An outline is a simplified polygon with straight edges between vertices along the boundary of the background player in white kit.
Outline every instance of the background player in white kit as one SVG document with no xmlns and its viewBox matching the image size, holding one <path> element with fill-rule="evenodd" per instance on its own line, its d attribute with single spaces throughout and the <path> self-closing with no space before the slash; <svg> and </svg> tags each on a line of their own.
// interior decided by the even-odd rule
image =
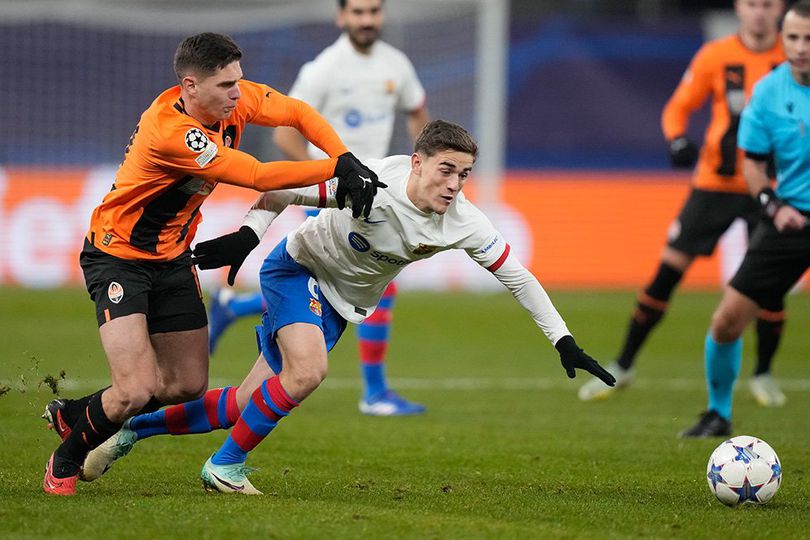
<svg viewBox="0 0 810 540">
<path fill-rule="evenodd" d="M 336 344 L 348 321 L 359 322 L 372 315 L 388 283 L 408 264 L 450 249 L 461 249 L 504 284 L 555 346 L 568 376 L 574 378 L 576 368 L 585 369 L 610 385 L 615 383 L 613 376 L 579 348 L 538 280 L 511 254 L 509 245 L 483 214 L 461 194 L 478 152 L 476 143 L 463 127 L 439 119 L 428 124 L 417 139 L 414 154 L 365 162 L 386 185 L 376 195 L 367 221 L 352 219 L 350 210 L 337 210 L 336 183 L 331 181 L 309 188 L 264 193 L 245 218 L 242 229 L 260 238 L 278 214 L 290 204 L 328 206 L 316 217 L 311 217 L 277 245 L 263 263 L 260 280 L 267 307 L 257 331 L 261 352 L 252 370 L 236 391 L 236 404 L 241 412 L 224 444 L 203 466 L 202 480 L 208 490 L 249 494 L 260 494 L 246 478 L 245 458 L 293 408 L 317 388 L 327 373 L 327 353 Z M 165 430 L 159 413 L 138 416 L 101 449 L 102 459 L 85 461 L 85 477 L 103 473 L 115 459 L 127 453 L 135 441 Z M 196 261 L 203 270 L 227 265 L 238 268 L 247 255 L 238 237 L 231 234 L 198 244 L 194 252 Z M 216 411 L 216 389 L 181 413 L 185 423 L 174 434 L 195 433 L 232 425 L 231 414 Z"/>
<path fill-rule="evenodd" d="M 361 159 L 380 159 L 388 155 L 397 111 L 406 111 L 407 131 L 413 141 L 429 119 L 424 90 L 411 63 L 405 54 L 379 39 L 384 20 L 383 0 L 338 0 L 337 24 L 344 31 L 336 42 L 322 51 L 315 59 L 302 67 L 289 95 L 305 102 L 317 109 L 335 129 L 350 150 Z M 357 327 L 357 332 L 364 390 L 360 406 L 361 413 L 380 416 L 424 413 L 424 406 L 404 399 L 387 386 L 384 365 L 390 334 L 391 314 L 397 286 L 391 282 L 374 314 Z M 225 329 L 239 316 L 258 315 L 264 311 L 264 300 L 260 292 L 235 296 L 229 288 L 213 292 L 209 317 L 209 344 L 212 352 Z M 275 130 L 274 142 L 289 160 L 308 160 L 323 153 L 318 148 L 310 144 L 295 129 L 280 127 Z"/>
</svg>

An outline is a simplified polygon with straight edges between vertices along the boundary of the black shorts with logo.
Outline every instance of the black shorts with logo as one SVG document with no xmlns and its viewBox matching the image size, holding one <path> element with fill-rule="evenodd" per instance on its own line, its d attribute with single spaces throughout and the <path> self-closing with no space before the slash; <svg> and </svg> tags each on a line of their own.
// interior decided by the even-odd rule
<svg viewBox="0 0 810 540">
<path fill-rule="evenodd" d="M 86 240 L 80 256 L 80 262 L 84 275 L 87 289 L 96 306 L 96 313 L 99 326 L 115 318 L 136 313 L 146 313 L 149 334 L 199 329 L 207 325 L 207 317 L 195 268 L 190 261 L 190 251 L 171 261 L 165 262 L 138 261 L 122 259 L 103 252 Z"/>
<path fill-rule="evenodd" d="M 810 266 L 810 227 L 805 227 L 802 231 L 791 233 L 781 233 L 777 231 L 772 221 L 768 219 L 762 219 L 752 235 L 748 249 L 738 270 L 730 282 L 730 286 L 739 292 L 755 301 L 762 308 L 772 311 L 780 311 L 784 297 Z"/>
<path fill-rule="evenodd" d="M 682 209 L 679 216 L 672 225 L 669 232 L 668 245 L 677 250 L 693 256 L 712 254 L 720 237 L 726 232 L 736 218 L 742 218 L 748 223 L 749 237 L 759 218 L 759 208 L 755 200 L 748 194 L 730 193 L 693 189 Z"/>
</svg>

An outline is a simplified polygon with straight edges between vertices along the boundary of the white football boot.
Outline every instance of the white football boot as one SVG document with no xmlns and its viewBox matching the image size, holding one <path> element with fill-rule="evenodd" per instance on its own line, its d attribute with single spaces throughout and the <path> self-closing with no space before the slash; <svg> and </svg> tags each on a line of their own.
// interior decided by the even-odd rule
<svg viewBox="0 0 810 540">
<path fill-rule="evenodd" d="M 785 395 L 781 390 L 776 380 L 772 378 L 769 373 L 753 376 L 749 381 L 749 388 L 757 404 L 764 407 L 780 407 L 785 405 L 787 399 Z"/>
<path fill-rule="evenodd" d="M 209 458 L 202 467 L 201 474 L 201 479 L 205 490 L 209 492 L 232 493 L 237 493 L 245 495 L 262 495 L 263 493 L 255 488 L 247 478 L 247 475 L 256 470 L 245 466 L 244 462 L 235 464 L 217 465 Z"/>
<path fill-rule="evenodd" d="M 610 387 L 596 377 L 592 378 L 580 387 L 578 392 L 578 396 L 581 401 L 593 401 L 606 399 L 612 397 L 617 390 L 630 386 L 633 381 L 635 374 L 633 369 L 626 370 L 621 367 L 615 361 L 604 368 L 615 377 L 616 382 L 614 387 Z"/>
<path fill-rule="evenodd" d="M 129 422 L 127 420 L 119 431 L 97 447 L 89 452 L 86 458 L 79 478 L 84 481 L 90 482 L 95 480 L 108 471 L 115 461 L 127 455 L 131 450 L 137 440 L 137 434 L 129 428 Z"/>
</svg>

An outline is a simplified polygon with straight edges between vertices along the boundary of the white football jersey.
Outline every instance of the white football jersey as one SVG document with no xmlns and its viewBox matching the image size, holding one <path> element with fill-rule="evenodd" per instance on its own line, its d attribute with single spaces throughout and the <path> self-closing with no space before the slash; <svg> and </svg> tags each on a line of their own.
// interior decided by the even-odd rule
<svg viewBox="0 0 810 540">
<path fill-rule="evenodd" d="M 338 211 L 335 199 L 336 179 L 311 187 L 264 193 L 243 222 L 261 237 L 275 217 L 289 204 L 325 207 L 317 216 L 310 217 L 287 237 L 287 250 L 294 260 L 308 269 L 315 275 L 323 295 L 345 319 L 357 324 L 373 313 L 386 287 L 406 265 L 450 249 L 464 249 L 473 260 L 493 273 L 511 291 L 553 343 L 570 332 L 533 275 L 511 255 L 509 245 L 484 214 L 460 193 L 444 214 L 421 212 L 409 199 L 406 189 L 410 175 L 410 156 L 403 155 L 365 162 L 388 187 L 378 190 L 369 218 L 352 218 L 350 207 Z"/>
<path fill-rule="evenodd" d="M 344 143 L 360 160 L 384 158 L 388 153 L 397 110 L 412 111 L 422 106 L 425 100 L 425 92 L 410 61 L 404 53 L 384 42 L 376 41 L 368 55 L 355 51 L 347 35 L 343 34 L 335 43 L 325 49 L 313 60 L 302 67 L 288 95 L 306 102 L 317 109 L 337 132 Z M 308 150 L 313 157 L 320 157 L 325 154 L 311 143 Z"/>
</svg>

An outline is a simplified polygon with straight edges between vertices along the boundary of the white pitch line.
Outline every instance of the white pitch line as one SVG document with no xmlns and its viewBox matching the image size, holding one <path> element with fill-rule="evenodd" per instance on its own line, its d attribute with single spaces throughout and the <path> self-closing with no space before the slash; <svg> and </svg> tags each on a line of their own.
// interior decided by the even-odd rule
<svg viewBox="0 0 810 540">
<path fill-rule="evenodd" d="M 390 385 L 396 389 L 459 391 L 494 390 L 574 390 L 572 383 L 563 377 L 557 378 L 469 378 L 389 378 Z M 696 378 L 641 378 L 634 381 L 634 388 L 645 390 L 684 391 L 697 391 L 705 389 L 705 380 Z M 109 379 L 72 379 L 68 378 L 60 384 L 60 388 L 68 391 L 91 390 L 109 385 Z M 325 390 L 361 389 L 360 377 L 333 377 L 325 380 L 321 387 Z M 787 379 L 778 379 L 782 390 L 803 392 L 810 391 L 810 379 Z M 214 388 L 237 384 L 242 381 L 214 377 L 209 380 L 209 387 Z M 587 379 L 579 375 L 577 382 Z M 745 385 L 736 384 L 737 391 Z"/>
</svg>

